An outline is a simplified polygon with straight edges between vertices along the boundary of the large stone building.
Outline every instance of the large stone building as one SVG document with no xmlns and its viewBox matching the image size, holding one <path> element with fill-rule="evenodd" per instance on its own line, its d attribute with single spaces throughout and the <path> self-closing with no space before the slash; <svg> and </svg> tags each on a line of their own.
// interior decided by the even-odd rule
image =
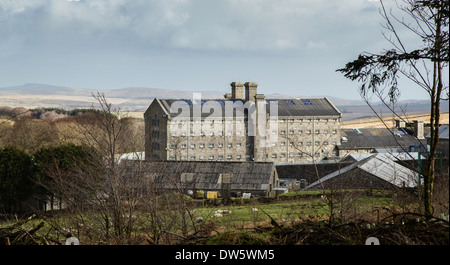
<svg viewBox="0 0 450 265">
<path fill-rule="evenodd" d="M 257 83 L 251 82 L 244 83 L 238 82 L 231 82 L 232 93 L 224 94 L 224 99 L 216 99 L 202 100 L 198 95 L 194 94 L 193 99 L 155 99 L 144 114 L 145 122 L 145 148 L 146 160 L 152 161 L 165 160 L 196 161 L 231 161 L 308 162 L 317 161 L 337 155 L 335 146 L 340 144 L 340 124 L 342 115 L 336 107 L 326 98 L 294 99 L 266 99 L 263 94 L 257 94 Z"/>
</svg>

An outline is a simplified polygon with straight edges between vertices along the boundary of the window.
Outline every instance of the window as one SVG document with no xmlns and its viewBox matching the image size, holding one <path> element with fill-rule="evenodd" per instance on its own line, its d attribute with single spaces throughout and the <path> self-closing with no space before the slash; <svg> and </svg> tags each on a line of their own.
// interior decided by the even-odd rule
<svg viewBox="0 0 450 265">
<path fill-rule="evenodd" d="M 241 143 L 237 143 L 236 145 L 237 147 L 241 147 L 242 144 Z"/>
<path fill-rule="evenodd" d="M 332 132 L 333 134 L 337 134 L 337 130 L 333 130 Z"/>
<path fill-rule="evenodd" d="M 171 144 L 170 147 L 172 149 L 176 149 L 177 147 L 177 145 L 175 144 Z"/>
<path fill-rule="evenodd" d="M 320 134 L 320 130 L 315 130 L 315 134 Z"/>
<path fill-rule="evenodd" d="M 311 134 L 311 130 L 307 130 L 307 134 Z"/>
<path fill-rule="evenodd" d="M 298 153 L 298 157 L 302 157 L 303 155 L 303 153 Z"/>
<path fill-rule="evenodd" d="M 315 145 L 318 146 L 320 145 L 320 141 L 315 141 Z"/>
<path fill-rule="evenodd" d="M 289 122 L 293 123 L 294 121 L 294 119 L 289 119 Z"/>
<path fill-rule="evenodd" d="M 182 173 L 181 176 L 181 182 L 190 182 L 194 181 L 194 173 Z"/>
<path fill-rule="evenodd" d="M 272 142 L 272 147 L 278 146 L 277 145 L 277 143 L 276 142 Z"/>
<path fill-rule="evenodd" d="M 230 184 L 231 182 L 232 174 L 223 174 L 223 173 L 219 175 L 218 182 L 216 183 L 218 183 L 221 184 L 219 183 Z"/>
<path fill-rule="evenodd" d="M 273 158 L 277 158 L 277 154 L 272 154 L 271 158 L 272 157 Z"/>
<path fill-rule="evenodd" d="M 295 102 L 292 100 L 285 100 L 285 103 L 288 105 L 295 105 Z"/>
<path fill-rule="evenodd" d="M 204 160 L 204 155 L 200 155 L 199 158 L 199 160 Z"/>
<path fill-rule="evenodd" d="M 227 146 L 230 148 L 232 148 L 233 144 L 232 143 L 228 143 Z"/>
<path fill-rule="evenodd" d="M 231 160 L 232 159 L 232 155 L 227 155 L 227 159 Z"/>
<path fill-rule="evenodd" d="M 224 156 L 222 155 L 218 155 L 218 159 L 221 160 L 225 159 L 224 158 Z"/>
<path fill-rule="evenodd" d="M 195 144 L 191 144 L 190 146 L 191 148 L 195 148 L 197 146 Z"/>
<path fill-rule="evenodd" d="M 295 131 L 291 130 L 290 129 L 289 134 L 294 134 L 294 132 Z"/>
<path fill-rule="evenodd" d="M 160 144 L 158 143 L 152 143 L 152 149 L 157 150 L 161 149 L 160 148 Z"/>
<path fill-rule="evenodd" d="M 311 140 L 310 142 L 309 140 L 306 144 L 307 146 L 311 146 L 312 144 Z"/>
<path fill-rule="evenodd" d="M 280 156 L 281 158 L 285 158 L 286 154 L 285 153 L 281 153 Z"/>
<path fill-rule="evenodd" d="M 181 144 L 181 148 L 184 149 L 186 148 L 186 144 Z"/>
<path fill-rule="evenodd" d="M 312 105 L 311 101 L 306 99 L 301 101 L 303 102 L 302 103 L 305 105 Z"/>
<path fill-rule="evenodd" d="M 283 130 L 281 130 L 280 134 L 283 135 L 287 132 Z"/>
<path fill-rule="evenodd" d="M 295 156 L 295 154 L 293 153 L 289 153 L 289 157 L 291 158 Z"/>
<path fill-rule="evenodd" d="M 325 134 L 328 134 L 329 133 L 328 129 L 327 129 L 323 130 L 324 135 Z"/>
<path fill-rule="evenodd" d="M 297 134 L 298 132 L 298 134 L 302 134 L 302 130 L 298 130 Z"/>
<path fill-rule="evenodd" d="M 191 156 L 190 159 L 192 160 L 196 160 L 196 156 Z"/>
<path fill-rule="evenodd" d="M 214 155 L 210 155 L 209 158 L 209 160 L 213 160 L 214 159 Z"/>
<path fill-rule="evenodd" d="M 324 141 L 323 144 L 324 145 L 328 145 L 329 144 L 328 141 Z"/>
<path fill-rule="evenodd" d="M 297 144 L 299 145 L 297 146 L 302 146 L 303 144 L 302 140 L 301 142 L 300 140 Z"/>
<path fill-rule="evenodd" d="M 236 157 L 237 159 L 241 159 L 241 155 L 237 155 Z"/>
<path fill-rule="evenodd" d="M 209 146 L 209 148 L 214 148 L 214 144 L 212 143 L 210 143 Z"/>
<path fill-rule="evenodd" d="M 217 147 L 222 148 L 223 147 L 223 143 L 219 143 L 219 146 Z"/>
<path fill-rule="evenodd" d="M 333 145 L 337 145 L 337 141 L 332 141 L 332 143 Z"/>
<path fill-rule="evenodd" d="M 200 146 L 199 147 L 202 149 L 206 146 L 204 145 L 206 144 L 202 143 L 198 145 Z"/>
<path fill-rule="evenodd" d="M 281 142 L 280 144 L 281 146 L 285 146 L 286 143 L 285 142 Z"/>
</svg>

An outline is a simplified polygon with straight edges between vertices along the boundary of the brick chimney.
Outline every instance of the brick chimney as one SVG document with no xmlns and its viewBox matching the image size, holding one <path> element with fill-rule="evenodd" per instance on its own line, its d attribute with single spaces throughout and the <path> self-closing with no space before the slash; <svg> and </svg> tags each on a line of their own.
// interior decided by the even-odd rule
<svg viewBox="0 0 450 265">
<path fill-rule="evenodd" d="M 257 88 L 258 84 L 255 82 L 246 82 L 245 85 L 245 100 L 247 101 L 251 101 L 255 102 L 255 97 L 257 93 Z"/>
<path fill-rule="evenodd" d="M 243 94 L 244 91 L 243 86 L 244 86 L 242 82 L 233 82 L 230 84 L 232 88 L 231 98 L 234 99 L 244 99 Z"/>
<path fill-rule="evenodd" d="M 413 121 L 414 125 L 414 136 L 415 136 L 419 139 L 424 139 L 424 122 L 420 120 L 415 120 Z"/>
</svg>

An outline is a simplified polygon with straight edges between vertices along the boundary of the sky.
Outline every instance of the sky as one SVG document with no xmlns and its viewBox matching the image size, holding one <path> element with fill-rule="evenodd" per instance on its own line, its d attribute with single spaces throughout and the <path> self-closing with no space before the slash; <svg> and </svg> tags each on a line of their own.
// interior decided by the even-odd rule
<svg viewBox="0 0 450 265">
<path fill-rule="evenodd" d="M 391 46 L 382 35 L 384 22 L 379 12 L 380 3 L 376 0 L 133 0 L 0 0 L 0 87 L 14 86 L 29 83 L 36 83 L 103 90 L 130 87 L 142 87 L 196 91 L 230 91 L 230 82 L 258 82 L 258 93 L 269 94 L 276 93 L 295 96 L 327 96 L 351 99 L 360 99 L 357 82 L 352 82 L 336 71 L 363 52 L 379 52 Z M 402 99 L 426 99 L 427 95 L 423 90 L 414 86 L 408 87 L 408 92 L 402 95 Z M 386 0 L 386 6 L 392 6 L 392 1 Z M 404 39 L 413 38 L 405 32 Z"/>
</svg>

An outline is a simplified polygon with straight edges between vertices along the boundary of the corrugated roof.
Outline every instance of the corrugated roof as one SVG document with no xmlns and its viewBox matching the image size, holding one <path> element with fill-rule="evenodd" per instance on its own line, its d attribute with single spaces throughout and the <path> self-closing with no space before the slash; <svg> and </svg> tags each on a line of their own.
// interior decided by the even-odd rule
<svg viewBox="0 0 450 265">
<path fill-rule="evenodd" d="M 341 115 L 338 109 L 326 98 L 313 98 L 309 99 L 265 99 L 266 112 L 270 114 L 270 104 L 278 104 L 278 116 L 318 116 Z M 202 117 L 207 117 L 211 115 L 223 116 L 229 113 L 233 113 L 233 103 L 240 104 L 245 104 L 246 100 L 234 99 L 214 99 L 202 100 L 197 102 L 190 99 L 160 99 L 161 104 L 170 115 L 171 117 L 175 117 L 179 115 L 181 111 L 174 113 L 170 111 L 171 107 L 189 108 L 189 109 L 192 114 L 193 106 L 198 105 L 209 107 L 217 108 L 217 111 L 221 111 L 223 113 L 216 113 L 215 110 L 210 110 L 206 113 L 201 113 Z"/>
<path fill-rule="evenodd" d="M 372 155 L 362 159 L 350 165 L 339 170 L 329 174 L 309 185 L 304 189 L 309 189 L 322 183 L 326 182 L 326 181 L 358 168 L 370 174 L 394 185 L 398 187 L 407 187 L 411 188 L 417 186 L 417 173 L 399 164 L 394 161 L 388 156 L 381 154 L 372 154 Z"/>
</svg>

